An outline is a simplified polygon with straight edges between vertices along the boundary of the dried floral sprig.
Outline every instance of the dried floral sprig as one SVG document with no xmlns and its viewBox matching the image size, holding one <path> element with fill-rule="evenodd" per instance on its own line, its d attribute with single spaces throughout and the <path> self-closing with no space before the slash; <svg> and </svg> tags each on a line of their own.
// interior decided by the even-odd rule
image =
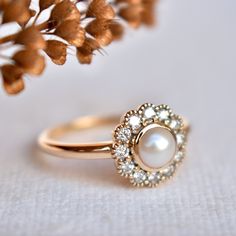
<svg viewBox="0 0 236 236">
<path fill-rule="evenodd" d="M 32 0 L 0 0 L 0 9 L 1 21 L 0 26 L 10 23 L 15 23 L 20 26 L 20 30 L 13 34 L 4 36 L 0 38 L 0 58 L 8 62 L 0 67 L 2 76 L 3 86 L 8 94 L 16 94 L 20 92 L 24 89 L 24 83 L 23 78 L 25 74 L 34 75 L 40 75 L 44 71 L 46 63 L 44 53 L 57 65 L 62 65 L 66 62 L 67 50 L 70 46 L 76 48 L 76 55 L 80 64 L 90 64 L 96 51 L 101 52 L 102 48 L 108 45 L 113 41 L 121 39 L 124 33 L 124 28 L 126 23 L 132 27 L 136 28 L 143 24 L 148 25 L 153 25 L 154 21 L 154 6 L 157 0 L 113 0 L 109 3 L 104 0 L 38 0 L 38 5 L 37 9 L 32 9 Z M 13 55 L 9 57 L 4 54 L 5 50 L 5 46 L 13 47 L 18 46 L 17 50 Z M 49 11 L 49 18 L 42 23 L 38 23 L 43 11 Z"/>
</svg>

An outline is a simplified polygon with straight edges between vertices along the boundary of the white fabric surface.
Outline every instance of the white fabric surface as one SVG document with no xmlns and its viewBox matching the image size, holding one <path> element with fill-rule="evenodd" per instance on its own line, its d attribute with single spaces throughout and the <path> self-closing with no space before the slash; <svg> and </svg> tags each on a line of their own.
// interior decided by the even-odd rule
<svg viewBox="0 0 236 236">
<path fill-rule="evenodd" d="M 236 235 L 236 154 L 235 150 L 236 130 L 235 91 L 236 63 L 236 2 L 232 0 L 221 1 L 217 0 L 162 0 L 159 9 L 159 24 L 156 30 L 143 29 L 137 32 L 129 31 L 122 43 L 115 44 L 106 50 L 108 54 L 104 56 L 98 55 L 92 66 L 79 66 L 74 57 L 70 57 L 66 67 L 56 67 L 50 63 L 45 74 L 40 78 L 31 78 L 27 80 L 27 88 L 19 97 L 7 97 L 1 90 L 0 98 L 0 236 L 33 236 L 66 235 L 113 236 L 120 235 L 139 236 L 143 235 L 182 236 L 221 236 Z M 187 159 L 175 178 L 167 184 L 155 189 L 133 189 L 116 172 L 112 161 L 67 161 L 55 158 L 49 158 L 37 150 L 36 143 L 37 134 L 44 128 L 82 115 L 121 113 L 147 101 L 155 103 L 167 103 L 178 113 L 188 117 L 192 125 L 192 131 L 189 142 Z"/>
</svg>

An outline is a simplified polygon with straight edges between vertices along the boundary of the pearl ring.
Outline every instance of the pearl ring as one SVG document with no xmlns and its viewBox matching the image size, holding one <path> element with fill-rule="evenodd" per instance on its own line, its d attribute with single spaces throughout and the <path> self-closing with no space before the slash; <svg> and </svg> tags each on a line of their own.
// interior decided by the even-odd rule
<svg viewBox="0 0 236 236">
<path fill-rule="evenodd" d="M 120 119 L 116 117 L 98 118 L 100 117 L 83 117 L 71 122 L 43 132 L 39 137 L 39 145 L 44 151 L 50 154 L 66 158 L 89 159 L 106 159 L 113 158 L 119 174 L 129 179 L 134 186 L 143 187 L 143 186 L 154 187 L 164 182 L 174 175 L 179 165 L 184 158 L 187 138 L 187 134 L 189 130 L 189 126 L 185 120 L 179 116 L 173 113 L 171 109 L 166 105 L 160 105 L 156 106 L 150 103 L 145 103 L 137 109 L 129 111 Z M 113 133 L 112 141 L 106 141 L 86 143 L 79 143 L 63 142 L 59 140 L 68 133 L 75 131 L 82 131 L 101 126 L 118 124 Z"/>
</svg>

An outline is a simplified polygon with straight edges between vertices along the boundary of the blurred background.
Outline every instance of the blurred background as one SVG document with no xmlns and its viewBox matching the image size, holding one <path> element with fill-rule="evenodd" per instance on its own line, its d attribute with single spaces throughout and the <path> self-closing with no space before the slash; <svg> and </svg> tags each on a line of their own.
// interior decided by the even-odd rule
<svg viewBox="0 0 236 236">
<path fill-rule="evenodd" d="M 155 234 L 166 235 L 215 235 L 236 235 L 236 175 L 235 168 L 236 112 L 234 108 L 236 81 L 236 2 L 232 0 L 221 1 L 217 0 L 161 0 L 156 9 L 157 25 L 153 28 L 142 28 L 138 30 L 128 30 L 122 42 L 115 43 L 105 49 L 105 55 L 97 54 L 92 64 L 87 66 L 80 65 L 74 56 L 70 56 L 66 65 L 61 67 L 55 65 L 48 61 L 48 66 L 42 77 L 27 78 L 25 91 L 18 96 L 9 97 L 0 89 L 0 235 L 115 235 L 151 235 Z M 66 161 L 54 158 L 49 159 L 40 153 L 36 146 L 37 135 L 45 128 L 83 115 L 100 114 L 121 114 L 145 102 L 169 104 L 176 113 L 186 116 L 192 124 L 192 130 L 189 141 L 188 156 L 177 176 L 166 185 L 153 189 L 135 189 L 127 187 L 125 181 L 116 172 L 113 161 Z"/>
</svg>

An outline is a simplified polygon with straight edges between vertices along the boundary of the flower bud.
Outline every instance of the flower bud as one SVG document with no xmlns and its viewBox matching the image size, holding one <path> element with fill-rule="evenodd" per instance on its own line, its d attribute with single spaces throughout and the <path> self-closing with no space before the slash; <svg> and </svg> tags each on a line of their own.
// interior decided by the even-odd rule
<svg viewBox="0 0 236 236">
<path fill-rule="evenodd" d="M 30 18 L 31 17 L 29 9 L 26 4 L 25 1 L 19 0 L 15 0 L 13 1 L 12 1 L 8 4 L 7 5 L 4 10 L 3 15 L 2 21 L 3 23 L 16 22 L 21 25 L 25 24 Z"/>
<path fill-rule="evenodd" d="M 80 20 L 80 13 L 76 6 L 72 1 L 68 0 L 64 0 L 57 4 L 55 6 L 52 10 L 50 18 L 50 21 L 52 21 L 56 22 L 57 25 L 62 22 L 69 20 L 77 20 L 78 23 Z"/>
<path fill-rule="evenodd" d="M 3 85 L 5 89 L 8 94 L 16 94 L 23 90 L 24 88 L 24 84 L 22 76 L 23 76 L 23 70 L 19 67 L 15 65 L 7 64 L 9 65 L 3 65 L 1 68 L 2 75 L 3 79 Z"/>
<path fill-rule="evenodd" d="M 46 47 L 46 43 L 42 35 L 38 29 L 34 26 L 33 26 L 26 28 L 19 32 L 15 40 L 16 45 L 17 44 L 21 44 L 32 49 L 43 49 Z"/>
<path fill-rule="evenodd" d="M 50 57 L 53 62 L 58 65 L 62 65 L 66 62 L 67 50 L 67 44 L 64 43 L 60 41 L 56 40 L 48 40 L 47 42 L 47 46 L 45 50 L 46 54 Z"/>
<path fill-rule="evenodd" d="M 16 54 L 15 53 L 12 59 L 15 61 L 18 66 L 22 67 L 24 71 L 30 74 L 35 75 L 41 75 L 45 67 L 45 61 L 44 57 L 39 54 L 37 50 L 33 50 L 27 49 L 25 50 L 18 51 Z"/>
<path fill-rule="evenodd" d="M 79 22 L 76 20 L 69 20 L 62 22 L 56 29 L 54 34 L 62 38 L 68 42 L 70 44 L 74 46 L 79 47 L 82 45 L 85 39 L 85 32 L 84 28 L 81 27 Z"/>
</svg>

